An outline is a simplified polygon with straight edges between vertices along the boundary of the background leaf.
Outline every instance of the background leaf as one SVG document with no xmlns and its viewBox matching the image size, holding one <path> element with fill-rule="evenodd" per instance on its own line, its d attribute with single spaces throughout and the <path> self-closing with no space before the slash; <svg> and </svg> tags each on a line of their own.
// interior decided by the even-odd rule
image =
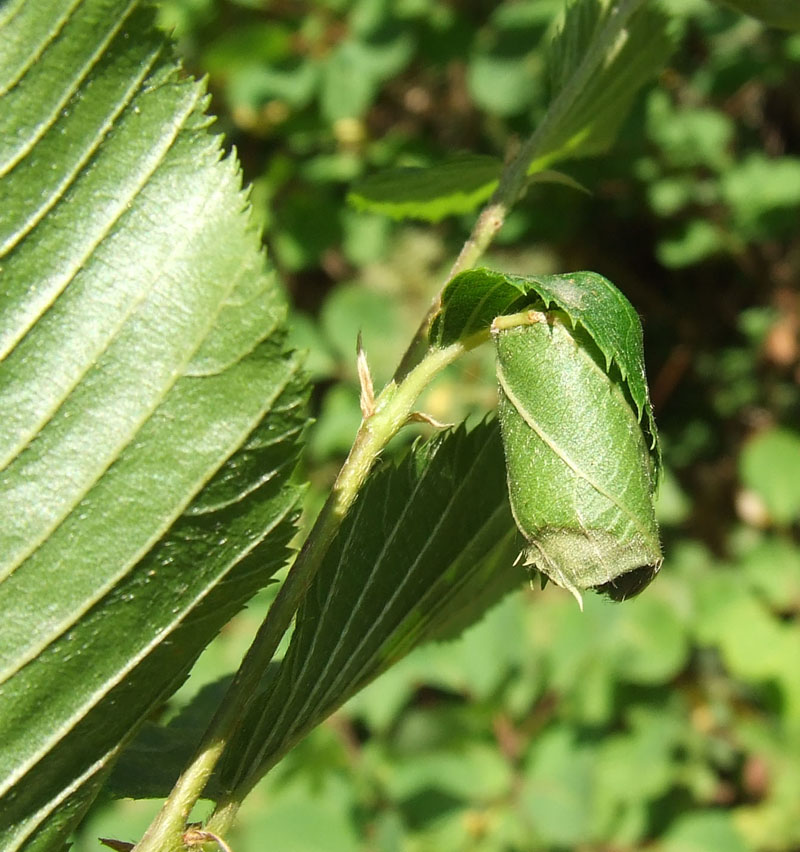
<svg viewBox="0 0 800 852">
<path fill-rule="evenodd" d="M 775 524 L 786 526 L 800 518 L 800 434 L 793 430 L 773 427 L 756 436 L 745 445 L 740 460 L 740 468 L 743 484 L 750 489 L 762 500 L 768 516 Z"/>
<path fill-rule="evenodd" d="M 10 3 L 0 13 L 0 40 L 9 47 L 0 62 L 0 162 L 4 202 L 0 214 L 3 286 L 0 290 L 0 400 L 4 413 L 1 441 L 0 601 L 8 614 L 0 628 L 0 838 L 4 850 L 57 848 L 90 802 L 118 750 L 149 711 L 175 689 L 204 645 L 284 561 L 299 489 L 288 483 L 304 418 L 298 359 L 283 352 L 283 296 L 265 269 L 233 159 L 221 159 L 219 142 L 208 134 L 204 90 L 182 74 L 151 27 L 150 13 L 116 0 L 90 0 L 77 6 Z"/>
<path fill-rule="evenodd" d="M 472 155 L 461 155 L 425 168 L 397 168 L 373 174 L 354 185 L 348 196 L 348 201 L 358 209 L 387 215 L 395 219 L 414 218 L 437 222 L 447 216 L 469 212 L 489 197 L 497 184 L 503 163 L 496 157 Z"/>
<path fill-rule="evenodd" d="M 771 26 L 784 28 L 790 30 L 800 30 L 800 9 L 793 0 L 717 0 L 720 2 L 738 11 L 756 18 Z"/>
</svg>

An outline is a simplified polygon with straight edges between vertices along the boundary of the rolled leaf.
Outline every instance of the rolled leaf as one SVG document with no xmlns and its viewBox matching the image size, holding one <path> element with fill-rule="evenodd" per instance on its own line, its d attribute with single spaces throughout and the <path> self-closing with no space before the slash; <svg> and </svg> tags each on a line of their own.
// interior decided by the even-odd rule
<svg viewBox="0 0 800 852">
<path fill-rule="evenodd" d="M 645 370 L 642 329 L 638 314 L 629 301 L 613 283 L 597 273 L 585 271 L 566 274 L 522 277 L 484 269 L 473 269 L 457 275 L 443 291 L 441 308 L 432 325 L 430 336 L 432 344 L 441 347 L 490 329 L 498 316 L 515 314 L 526 308 L 561 311 L 568 317 L 572 325 L 583 329 L 601 354 L 605 370 L 616 370 L 635 406 L 639 422 L 645 431 L 657 481 L 661 462 L 657 431 L 650 401 Z"/>
<path fill-rule="evenodd" d="M 498 318 L 491 329 L 497 355 L 500 419 L 506 459 L 509 494 L 514 517 L 527 542 L 523 561 L 580 599 L 581 590 L 593 588 L 619 601 L 641 591 L 658 572 L 662 559 L 654 511 L 655 465 L 627 386 L 614 364 L 609 365 L 583 326 L 574 326 L 562 311 L 531 312 Z"/>
</svg>

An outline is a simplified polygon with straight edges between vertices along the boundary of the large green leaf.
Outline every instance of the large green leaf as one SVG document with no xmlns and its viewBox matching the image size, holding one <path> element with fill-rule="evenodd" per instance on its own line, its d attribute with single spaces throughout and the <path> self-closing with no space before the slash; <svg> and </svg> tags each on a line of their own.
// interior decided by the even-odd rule
<svg viewBox="0 0 800 852">
<path fill-rule="evenodd" d="M 0 171 L 3 203 L 0 207 L 0 513 L 0 809 L 0 848 L 57 849 L 91 800 L 120 746 L 150 709 L 176 687 L 205 643 L 285 560 L 298 490 L 288 482 L 303 421 L 303 387 L 296 358 L 283 349 L 284 298 L 264 265 L 234 159 L 222 159 L 218 140 L 208 133 L 204 89 L 184 76 L 151 26 L 150 13 L 125 0 L 31 3 L 19 0 L 0 10 Z"/>
<path fill-rule="evenodd" d="M 520 545 L 508 507 L 502 446 L 496 422 L 488 422 L 467 433 L 463 427 L 416 448 L 396 467 L 386 468 L 371 477 L 334 540 L 300 610 L 291 644 L 272 686 L 254 706 L 229 751 L 223 780 L 227 786 L 248 786 L 295 741 L 368 682 L 424 640 L 452 636 L 525 577 L 523 571 L 513 564 Z"/>
</svg>

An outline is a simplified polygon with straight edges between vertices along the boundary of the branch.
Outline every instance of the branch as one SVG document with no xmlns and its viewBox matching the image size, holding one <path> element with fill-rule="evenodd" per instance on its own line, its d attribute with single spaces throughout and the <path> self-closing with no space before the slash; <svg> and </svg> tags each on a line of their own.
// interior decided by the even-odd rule
<svg viewBox="0 0 800 852">
<path fill-rule="evenodd" d="M 485 333 L 442 349 L 428 349 L 426 343 L 429 327 L 441 304 L 441 291 L 429 308 L 397 370 L 395 377 L 374 402 L 374 409 L 363 420 L 352 447 L 318 519 L 298 555 L 240 667 L 190 766 L 184 771 L 154 822 L 136 847 L 134 852 L 177 852 L 184 848 L 186 821 L 237 726 L 244 717 L 263 672 L 273 656 L 320 565 L 333 538 L 380 452 L 407 420 L 420 393 L 444 367 L 488 338 Z M 530 164 L 545 151 L 542 146 L 553 126 L 557 126 L 599 67 L 631 17 L 647 0 L 619 0 L 567 85 L 558 93 L 537 129 L 503 171 L 497 188 L 478 218 L 448 276 L 445 286 L 459 273 L 474 266 L 491 243 L 526 186 Z M 227 800 L 211 819 L 217 833 L 229 826 L 238 808 L 238 801 Z"/>
</svg>

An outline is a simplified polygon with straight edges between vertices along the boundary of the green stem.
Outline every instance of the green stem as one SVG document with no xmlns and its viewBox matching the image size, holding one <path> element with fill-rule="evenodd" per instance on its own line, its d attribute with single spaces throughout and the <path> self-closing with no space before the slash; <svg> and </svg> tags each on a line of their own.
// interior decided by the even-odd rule
<svg viewBox="0 0 800 852">
<path fill-rule="evenodd" d="M 610 11 L 605 24 L 592 41 L 581 63 L 549 106 L 541 122 L 503 172 L 495 192 L 482 210 L 447 277 L 445 285 L 460 273 L 473 267 L 486 251 L 502 226 L 509 212 L 526 188 L 531 164 L 537 159 L 547 154 L 548 138 L 569 111 L 599 68 L 634 14 L 648 0 L 620 0 Z M 431 304 L 400 363 L 394 379 L 399 380 L 418 362 L 433 319 L 441 307 L 442 288 Z"/>
<path fill-rule="evenodd" d="M 417 398 L 437 373 L 465 352 L 487 339 L 487 334 L 483 333 L 443 349 L 432 349 L 400 384 L 390 383 L 377 399 L 374 413 L 363 421 L 350 452 L 335 482 L 330 495 L 305 543 L 301 549 L 240 667 L 192 762 L 180 777 L 159 814 L 135 848 L 137 852 L 176 852 L 183 847 L 182 838 L 187 819 L 234 732 L 244 717 L 264 670 L 271 660 L 344 517 L 354 501 L 376 459 L 389 441 L 405 423 Z M 230 802 L 231 820 L 238 804 Z"/>
</svg>

